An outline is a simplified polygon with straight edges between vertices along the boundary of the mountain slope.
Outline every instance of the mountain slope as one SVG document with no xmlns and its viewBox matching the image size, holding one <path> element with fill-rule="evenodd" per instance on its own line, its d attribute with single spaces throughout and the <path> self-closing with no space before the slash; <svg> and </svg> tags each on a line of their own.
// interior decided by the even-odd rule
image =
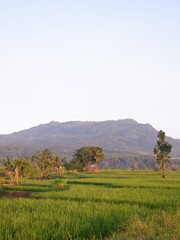
<svg viewBox="0 0 180 240">
<path fill-rule="evenodd" d="M 114 121 L 113 120 L 98 122 L 86 122 L 76 121 L 60 123 L 52 121 L 51 123 L 44 124 L 25 130 L 6 135 L 0 135 L 0 146 L 1 156 L 4 154 L 2 149 L 6 149 L 6 156 L 8 152 L 7 148 L 11 149 L 20 148 L 23 150 L 23 155 L 27 151 L 28 156 L 30 152 L 34 153 L 33 151 L 47 147 L 58 153 L 65 152 L 71 152 L 85 145 L 97 145 L 102 148 L 107 152 L 117 152 L 122 153 L 126 152 L 131 153 L 148 154 L 152 154 L 154 146 L 157 140 L 157 130 L 153 128 L 150 124 L 141 124 L 131 119 L 126 119 Z M 171 138 L 167 137 L 166 140 L 173 145 L 173 154 L 176 156 L 180 156 L 180 140 L 175 140 Z"/>
</svg>

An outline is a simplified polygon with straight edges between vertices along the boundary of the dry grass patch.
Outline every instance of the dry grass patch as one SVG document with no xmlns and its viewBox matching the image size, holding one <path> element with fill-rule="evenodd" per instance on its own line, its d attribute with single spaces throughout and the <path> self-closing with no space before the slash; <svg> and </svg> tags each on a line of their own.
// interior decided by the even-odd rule
<svg viewBox="0 0 180 240">
<path fill-rule="evenodd" d="M 177 213 L 173 215 L 162 211 L 157 211 L 156 213 L 149 217 L 145 219 L 141 217 L 137 216 L 130 219 L 126 225 L 123 232 L 115 233 L 113 237 L 112 238 L 108 238 L 108 240 L 179 240 L 180 238 L 180 211 L 177 211 Z"/>
</svg>

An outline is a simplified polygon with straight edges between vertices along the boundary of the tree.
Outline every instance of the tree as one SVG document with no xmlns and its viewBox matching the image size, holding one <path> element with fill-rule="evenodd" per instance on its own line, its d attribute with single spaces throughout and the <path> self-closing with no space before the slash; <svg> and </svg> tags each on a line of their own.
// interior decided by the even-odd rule
<svg viewBox="0 0 180 240">
<path fill-rule="evenodd" d="M 11 181 L 12 183 L 13 181 L 13 177 L 15 169 L 15 168 L 14 164 L 12 160 L 10 160 L 10 159 L 7 155 L 6 159 L 3 159 L 3 164 L 5 167 L 6 172 L 6 176 L 10 177 Z"/>
<path fill-rule="evenodd" d="M 20 159 L 16 159 L 14 162 L 15 167 L 18 168 L 19 174 L 19 175 L 21 178 L 24 177 L 28 176 L 29 173 L 30 175 L 31 169 L 32 167 L 28 158 L 22 158 Z"/>
<path fill-rule="evenodd" d="M 91 152 L 89 147 L 88 146 L 84 146 L 82 147 L 75 152 L 73 162 L 75 166 L 76 164 L 74 163 L 78 163 L 78 167 L 79 165 L 81 169 L 83 171 L 89 171 L 89 159 L 91 155 Z"/>
<path fill-rule="evenodd" d="M 37 166 L 41 173 L 41 176 L 42 178 L 47 177 L 51 170 L 53 165 L 53 156 L 49 150 L 49 149 L 45 148 L 47 149 L 45 149 L 41 152 L 37 152 L 32 158 L 32 160 L 36 162 Z"/>
<path fill-rule="evenodd" d="M 6 159 L 3 159 L 3 164 L 5 167 L 6 172 L 9 172 L 14 171 L 15 168 L 12 160 L 10 160 L 10 159 L 7 155 Z"/>
<path fill-rule="evenodd" d="M 68 170 L 77 170 L 75 171 L 81 172 L 85 170 L 84 164 L 77 158 L 73 158 L 70 162 L 66 162 L 65 164 L 65 168 Z"/>
<path fill-rule="evenodd" d="M 56 174 L 60 174 L 59 173 L 63 174 L 64 168 L 65 158 L 62 159 L 59 154 L 54 154 L 53 157 L 53 164 L 56 170 Z"/>
<path fill-rule="evenodd" d="M 158 140 L 156 145 L 154 149 L 154 154 L 156 154 L 157 160 L 156 158 L 158 165 L 159 165 L 162 172 L 162 177 L 165 178 L 166 176 L 165 170 L 166 164 L 169 161 L 170 157 L 169 155 L 171 151 L 172 147 L 172 145 L 165 141 L 165 131 L 164 133 L 161 129 L 158 133 L 157 137 L 160 139 Z"/>
<path fill-rule="evenodd" d="M 91 166 L 91 165 L 95 165 L 95 170 L 99 169 L 98 168 L 98 162 L 103 160 L 104 155 L 103 153 L 103 149 L 99 147 L 83 146 L 75 152 L 73 161 L 72 161 L 74 165 L 78 165 L 83 171 L 89 171 Z"/>
<path fill-rule="evenodd" d="M 10 160 L 8 156 L 7 158 L 3 160 L 3 164 L 5 167 L 6 172 L 6 176 L 10 177 L 10 180 L 12 184 L 18 184 L 19 178 L 19 171 L 18 166 L 16 166 L 14 161 Z"/>
<path fill-rule="evenodd" d="M 103 149 L 99 147 L 91 147 L 92 155 L 91 160 L 91 164 L 94 164 L 95 166 L 95 170 L 98 170 L 98 162 L 103 161 L 104 156 Z"/>
</svg>

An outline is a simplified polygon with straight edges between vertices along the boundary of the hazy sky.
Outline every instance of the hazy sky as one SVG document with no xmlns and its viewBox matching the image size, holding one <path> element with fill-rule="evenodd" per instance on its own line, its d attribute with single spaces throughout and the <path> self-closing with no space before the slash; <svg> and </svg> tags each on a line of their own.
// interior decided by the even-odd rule
<svg viewBox="0 0 180 240">
<path fill-rule="evenodd" d="M 0 134 L 9 133 L 32 127 L 52 120 L 61 122 L 79 120 L 98 121 L 131 118 L 140 123 L 149 123 L 158 130 L 163 129 L 169 137 L 180 138 L 180 28 L 180 0 L 32 0 L 28 1 L 22 0 L 0 0 L 0 84 L 1 88 L 0 95 Z"/>
</svg>

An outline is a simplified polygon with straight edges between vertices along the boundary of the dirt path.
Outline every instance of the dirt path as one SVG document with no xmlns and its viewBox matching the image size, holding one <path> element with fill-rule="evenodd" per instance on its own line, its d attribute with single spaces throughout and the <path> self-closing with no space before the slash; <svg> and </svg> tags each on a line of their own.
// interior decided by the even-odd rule
<svg viewBox="0 0 180 240">
<path fill-rule="evenodd" d="M 32 193 L 33 192 L 25 191 L 14 191 L 0 190 L 0 197 L 15 198 L 28 198 Z"/>
</svg>

